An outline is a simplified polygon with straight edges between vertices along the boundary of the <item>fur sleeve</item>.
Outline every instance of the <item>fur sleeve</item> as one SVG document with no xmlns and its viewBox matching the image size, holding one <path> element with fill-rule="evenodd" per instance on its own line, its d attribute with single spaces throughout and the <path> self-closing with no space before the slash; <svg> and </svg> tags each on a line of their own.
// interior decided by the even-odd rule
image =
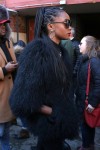
<svg viewBox="0 0 100 150">
<path fill-rule="evenodd" d="M 16 117 L 17 116 L 24 116 L 29 115 L 35 112 L 38 112 L 40 108 L 43 103 L 43 100 L 45 96 L 44 90 L 43 71 L 43 67 L 45 64 L 46 63 L 44 53 L 45 46 L 41 40 L 37 40 L 39 41 L 33 41 L 29 44 L 28 44 L 24 50 L 23 54 L 21 54 L 19 61 L 19 66 L 16 79 L 14 85 L 10 98 L 10 105 L 12 110 Z"/>
</svg>

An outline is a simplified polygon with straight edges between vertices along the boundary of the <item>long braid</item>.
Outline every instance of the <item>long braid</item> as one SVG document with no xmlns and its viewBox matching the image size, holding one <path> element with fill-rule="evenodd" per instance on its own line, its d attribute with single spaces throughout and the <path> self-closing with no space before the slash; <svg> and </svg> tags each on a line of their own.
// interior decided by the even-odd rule
<svg viewBox="0 0 100 150">
<path fill-rule="evenodd" d="M 45 8 L 40 8 L 37 12 L 35 19 L 35 24 L 34 37 L 36 38 L 41 37 L 42 31 L 42 27 L 43 19 L 44 15 L 43 17 L 44 11 Z"/>
</svg>

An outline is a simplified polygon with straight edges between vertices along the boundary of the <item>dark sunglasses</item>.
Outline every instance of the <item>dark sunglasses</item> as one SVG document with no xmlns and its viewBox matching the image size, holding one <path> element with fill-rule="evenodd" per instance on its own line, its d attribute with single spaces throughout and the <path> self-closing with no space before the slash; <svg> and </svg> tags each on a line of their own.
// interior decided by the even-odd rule
<svg viewBox="0 0 100 150">
<path fill-rule="evenodd" d="M 59 22 L 52 22 L 52 24 L 57 23 L 62 23 L 67 27 L 65 28 L 70 28 L 68 27 L 72 25 L 72 21 L 70 20 L 65 20 L 67 21 Z"/>
</svg>

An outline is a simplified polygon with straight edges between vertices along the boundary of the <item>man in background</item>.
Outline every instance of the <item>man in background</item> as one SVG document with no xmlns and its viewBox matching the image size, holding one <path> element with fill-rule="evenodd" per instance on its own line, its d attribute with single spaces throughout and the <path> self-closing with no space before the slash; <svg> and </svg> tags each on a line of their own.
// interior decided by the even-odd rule
<svg viewBox="0 0 100 150">
<path fill-rule="evenodd" d="M 29 131 L 27 129 L 26 124 L 26 120 L 23 118 L 16 118 L 17 123 L 16 121 L 17 125 L 19 124 L 21 126 L 21 130 L 19 130 L 19 133 L 18 131 L 16 135 L 15 133 L 15 138 L 20 139 L 22 139 L 29 138 L 30 134 L 29 136 Z M 17 61 L 19 61 L 19 58 L 22 52 L 23 52 L 26 45 L 27 44 L 23 41 L 21 40 L 17 40 L 19 41 L 15 44 L 14 45 L 14 50 L 16 57 Z"/>
<path fill-rule="evenodd" d="M 16 58 L 14 53 L 13 46 L 10 40 L 10 36 L 11 30 L 9 24 L 10 23 L 9 16 L 7 9 L 4 6 L 0 5 L 0 139 L 2 150 L 10 150 L 9 139 L 9 131 L 10 123 L 11 121 L 14 117 L 11 111 L 9 104 L 9 98 L 13 85 L 13 83 L 15 75 L 15 71 L 18 66 L 18 63 L 16 62 Z"/>
<path fill-rule="evenodd" d="M 73 69 L 74 69 L 75 66 L 78 58 L 80 54 L 79 47 L 79 42 L 80 41 L 76 40 L 75 35 L 75 29 L 72 27 L 70 27 L 71 32 L 69 38 L 70 39 L 64 40 L 61 41 L 61 45 L 66 49 L 69 55 L 70 59 Z"/>
<path fill-rule="evenodd" d="M 73 49 L 73 64 L 75 68 L 75 66 L 77 61 L 80 54 L 79 46 L 80 42 L 75 38 L 75 28 L 73 27 L 71 27 L 71 30 L 70 39 L 72 43 Z"/>
</svg>

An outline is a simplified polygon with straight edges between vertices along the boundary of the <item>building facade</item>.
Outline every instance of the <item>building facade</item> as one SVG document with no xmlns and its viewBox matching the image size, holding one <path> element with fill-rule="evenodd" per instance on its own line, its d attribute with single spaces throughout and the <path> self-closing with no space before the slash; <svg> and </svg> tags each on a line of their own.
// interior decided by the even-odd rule
<svg viewBox="0 0 100 150">
<path fill-rule="evenodd" d="M 27 43 L 27 42 L 31 41 L 34 37 L 34 21 L 36 12 L 38 7 L 49 6 L 60 6 L 64 8 L 68 14 L 70 14 L 72 22 L 73 22 L 72 26 L 74 26 L 76 30 L 76 36 L 79 40 L 85 35 L 92 35 L 98 37 L 96 38 L 100 38 L 99 30 L 100 24 L 100 0 L 40 0 L 17 0 L 0 0 L 0 4 L 1 4 L 5 5 L 8 9 L 10 13 L 11 20 L 12 36 L 12 37 L 15 43 L 19 39 L 21 39 Z"/>
</svg>

